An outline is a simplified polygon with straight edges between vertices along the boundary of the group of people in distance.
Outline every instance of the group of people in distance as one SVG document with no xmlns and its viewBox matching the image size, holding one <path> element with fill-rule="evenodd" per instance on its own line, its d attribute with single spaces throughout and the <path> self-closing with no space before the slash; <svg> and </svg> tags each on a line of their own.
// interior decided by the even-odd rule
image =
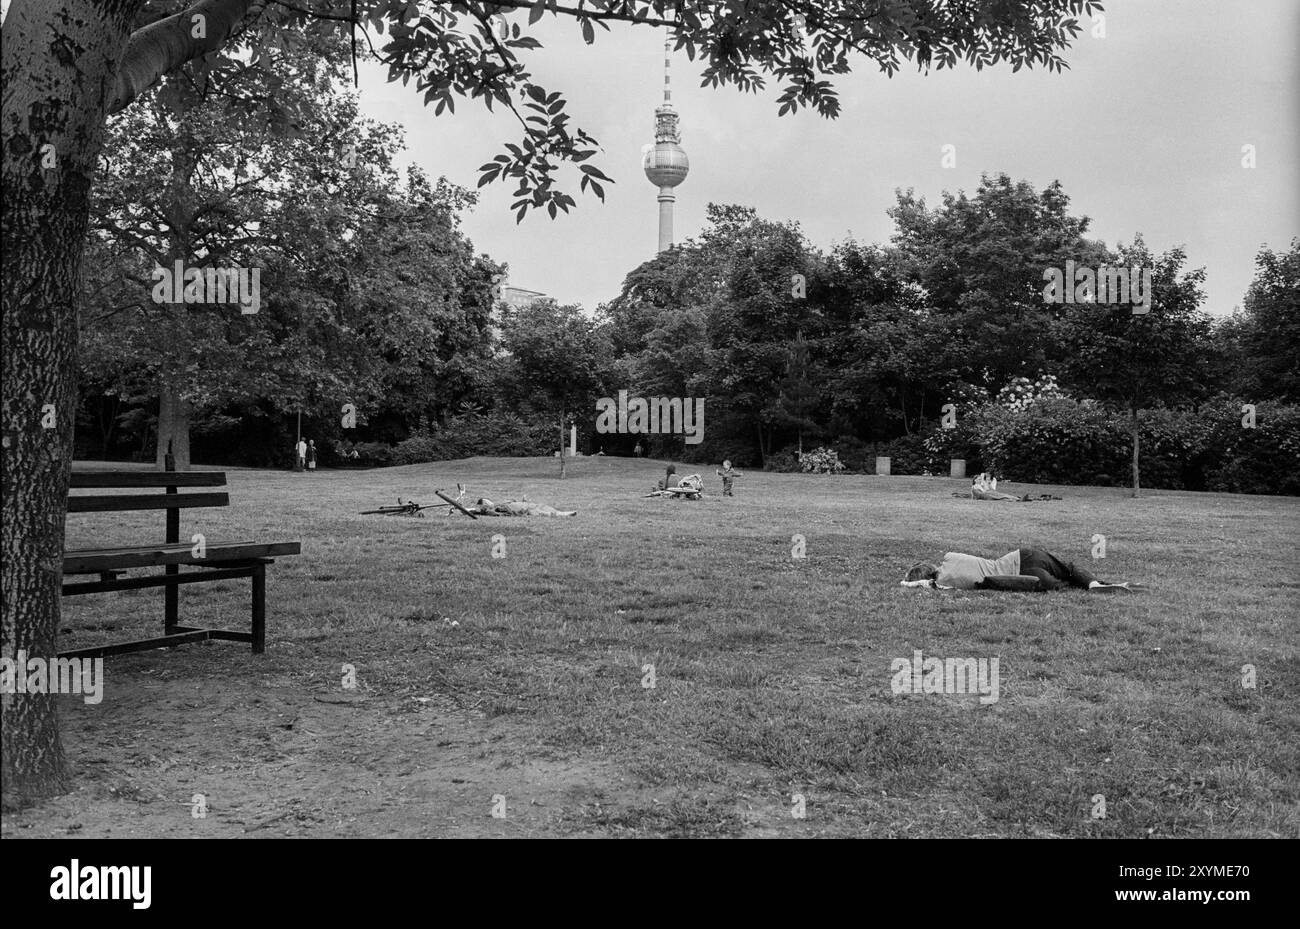
<svg viewBox="0 0 1300 929">
<path fill-rule="evenodd" d="M 692 490 L 697 496 L 702 484 L 698 475 L 691 475 L 681 478 L 674 485 L 673 480 L 676 473 L 675 464 L 669 464 L 664 479 L 656 483 L 651 495 L 665 495 L 659 492 L 668 491 L 675 488 Z M 731 460 L 723 460 L 721 468 L 714 472 L 722 478 L 722 496 L 734 496 L 733 487 L 734 480 L 741 473 L 733 469 Z"/>
<path fill-rule="evenodd" d="M 314 440 L 306 440 L 300 436 L 295 447 L 296 459 L 296 470 L 315 471 L 317 464 L 317 450 L 314 444 Z"/>
<path fill-rule="evenodd" d="M 304 471 L 313 471 L 317 468 L 318 452 L 313 440 L 309 440 L 299 437 L 295 447 L 295 470 Z M 361 458 L 355 443 L 345 443 L 341 446 L 335 446 L 335 455 L 342 459 L 355 461 Z"/>
</svg>

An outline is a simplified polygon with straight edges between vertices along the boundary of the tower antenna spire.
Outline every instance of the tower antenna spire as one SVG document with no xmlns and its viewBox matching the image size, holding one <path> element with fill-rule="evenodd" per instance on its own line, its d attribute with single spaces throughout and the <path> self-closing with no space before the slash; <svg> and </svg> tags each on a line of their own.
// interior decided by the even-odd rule
<svg viewBox="0 0 1300 929">
<path fill-rule="evenodd" d="M 670 56 L 672 48 L 672 37 L 670 32 L 665 41 L 664 74 L 664 102 L 666 106 L 671 106 L 670 62 Z"/>
<path fill-rule="evenodd" d="M 648 180 L 659 189 L 659 252 L 671 248 L 673 241 L 673 209 L 675 202 L 674 188 L 684 180 L 689 170 L 689 162 L 680 142 L 679 117 L 671 102 L 671 87 L 670 64 L 673 41 L 671 31 L 664 40 L 664 102 L 655 110 L 655 142 L 644 149 L 643 167 Z"/>
</svg>

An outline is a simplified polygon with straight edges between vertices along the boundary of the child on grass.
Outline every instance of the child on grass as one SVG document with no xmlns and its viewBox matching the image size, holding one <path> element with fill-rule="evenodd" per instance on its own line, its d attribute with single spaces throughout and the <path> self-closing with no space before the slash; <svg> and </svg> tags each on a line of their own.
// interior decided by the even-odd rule
<svg viewBox="0 0 1300 929">
<path fill-rule="evenodd" d="M 734 496 L 733 489 L 733 479 L 740 474 L 733 470 L 730 460 L 724 460 L 722 464 L 722 468 L 715 473 L 722 477 L 723 483 L 723 490 L 722 492 L 724 496 Z"/>
</svg>

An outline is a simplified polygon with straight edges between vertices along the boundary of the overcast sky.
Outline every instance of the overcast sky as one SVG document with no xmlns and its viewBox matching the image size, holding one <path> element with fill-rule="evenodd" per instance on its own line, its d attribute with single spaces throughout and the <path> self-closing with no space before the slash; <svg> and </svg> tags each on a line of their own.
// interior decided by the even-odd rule
<svg viewBox="0 0 1300 929">
<path fill-rule="evenodd" d="M 777 118 L 774 86 L 757 95 L 699 88 L 698 69 L 682 54 L 674 56 L 674 96 L 692 172 L 677 190 L 676 240 L 699 233 L 708 201 L 753 205 L 766 218 L 797 220 L 813 243 L 824 249 L 847 237 L 885 243 L 893 231 L 886 212 L 897 188 L 913 188 L 933 205 L 943 190 L 976 189 L 981 172 L 1004 172 L 1040 188 L 1059 178 L 1076 213 L 1092 218 L 1091 234 L 1112 245 L 1141 233 L 1155 251 L 1185 245 L 1191 267 L 1207 267 L 1207 308 L 1218 315 L 1240 303 L 1261 244 L 1283 250 L 1300 231 L 1300 174 L 1298 158 L 1300 4 L 1293 0 L 1131 0 L 1107 4 L 1104 39 L 1085 32 L 1066 56 L 1072 68 L 1062 74 L 962 67 L 925 76 L 908 70 L 890 79 L 863 58 L 838 85 L 844 111 L 832 122 L 808 112 Z M 580 208 L 552 222 L 543 212 L 515 225 L 506 184 L 489 185 L 464 227 L 478 249 L 510 265 L 510 283 L 592 308 L 617 294 L 624 274 L 654 254 L 657 232 L 656 191 L 640 170 L 641 146 L 653 139 L 653 111 L 662 95 L 662 30 L 613 27 L 587 47 L 571 22 L 546 19 L 531 32 L 547 46 L 527 59 L 540 84 L 567 94 L 572 120 L 599 139 L 605 152 L 592 161 L 615 179 L 604 204 L 571 188 Z M 363 112 L 407 127 L 408 160 L 472 189 L 478 168 L 518 135 L 515 120 L 462 100 L 455 116 L 433 117 L 413 91 L 384 81 L 380 68 L 362 72 Z M 941 167 L 941 147 L 956 145 L 956 168 Z M 1256 146 L 1257 168 L 1241 165 L 1243 144 Z"/>
</svg>

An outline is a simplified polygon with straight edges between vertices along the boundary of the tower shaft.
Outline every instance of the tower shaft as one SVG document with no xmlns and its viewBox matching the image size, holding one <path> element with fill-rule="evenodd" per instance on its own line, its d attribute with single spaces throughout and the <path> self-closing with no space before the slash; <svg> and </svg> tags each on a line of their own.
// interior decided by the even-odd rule
<svg viewBox="0 0 1300 929">
<path fill-rule="evenodd" d="M 673 214 L 675 202 L 675 195 L 671 187 L 664 186 L 660 188 L 658 199 L 659 206 L 658 251 L 662 252 L 671 248 L 673 241 Z"/>
</svg>

